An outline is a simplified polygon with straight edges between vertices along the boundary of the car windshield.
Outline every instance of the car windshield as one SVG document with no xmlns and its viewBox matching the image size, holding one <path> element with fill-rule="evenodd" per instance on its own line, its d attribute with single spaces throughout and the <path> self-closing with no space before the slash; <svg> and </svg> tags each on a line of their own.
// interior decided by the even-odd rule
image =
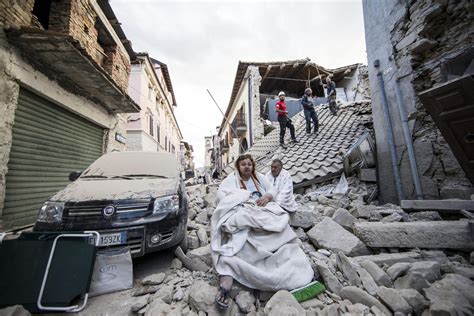
<svg viewBox="0 0 474 316">
<path fill-rule="evenodd" d="M 169 153 L 153 152 L 112 152 L 104 155 L 91 164 L 83 173 L 81 178 L 89 178 L 93 179 L 108 178 L 122 179 L 141 178 L 174 178 L 179 176 L 179 166 L 176 157 Z"/>
</svg>

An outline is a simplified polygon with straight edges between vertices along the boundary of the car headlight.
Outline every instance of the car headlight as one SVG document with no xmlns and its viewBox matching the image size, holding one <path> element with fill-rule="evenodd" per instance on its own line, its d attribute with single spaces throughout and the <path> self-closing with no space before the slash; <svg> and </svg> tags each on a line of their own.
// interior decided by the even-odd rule
<svg viewBox="0 0 474 316">
<path fill-rule="evenodd" d="M 44 222 L 60 222 L 62 218 L 63 211 L 65 203 L 64 202 L 60 202 L 46 201 L 42 206 L 39 212 L 37 221 Z"/>
<path fill-rule="evenodd" d="M 171 195 L 173 196 L 168 196 L 155 199 L 154 203 L 153 214 L 160 214 L 172 212 L 177 212 L 179 209 L 179 196 L 177 195 Z"/>
</svg>

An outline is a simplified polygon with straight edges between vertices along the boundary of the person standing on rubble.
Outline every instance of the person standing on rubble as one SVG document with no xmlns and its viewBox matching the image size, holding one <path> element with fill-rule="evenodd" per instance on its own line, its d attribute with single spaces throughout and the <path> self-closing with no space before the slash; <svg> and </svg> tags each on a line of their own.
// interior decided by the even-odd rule
<svg viewBox="0 0 474 316">
<path fill-rule="evenodd" d="M 284 147 L 285 146 L 284 141 L 285 132 L 287 127 L 290 129 L 290 133 L 291 137 L 293 143 L 298 143 L 295 134 L 295 130 L 294 126 L 291 121 L 291 120 L 288 116 L 288 112 L 286 107 L 285 98 L 285 94 L 282 90 L 278 95 L 279 99 L 275 106 L 277 114 L 278 121 L 280 126 L 280 145 Z"/>
<path fill-rule="evenodd" d="M 314 105 L 312 101 L 312 92 L 311 88 L 307 88 L 301 100 L 301 104 L 303 105 L 304 114 L 306 122 L 306 133 L 309 134 L 311 133 L 311 121 L 313 122 L 314 130 L 315 135 L 318 131 L 319 126 L 317 113 L 316 112 L 314 108 Z"/>
<path fill-rule="evenodd" d="M 331 112 L 332 116 L 337 114 L 336 95 L 336 87 L 335 83 L 331 80 L 330 76 L 327 76 L 326 79 L 327 102 L 329 103 L 329 108 Z"/>
</svg>

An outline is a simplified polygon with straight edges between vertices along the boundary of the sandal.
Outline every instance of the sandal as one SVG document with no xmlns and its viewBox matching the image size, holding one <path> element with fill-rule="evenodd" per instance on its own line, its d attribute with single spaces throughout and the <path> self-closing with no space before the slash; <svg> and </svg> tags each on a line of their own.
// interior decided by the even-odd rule
<svg viewBox="0 0 474 316">
<path fill-rule="evenodd" d="M 225 310 L 229 308 L 230 299 L 229 292 L 231 291 L 222 287 L 219 287 L 219 289 L 217 293 L 215 298 L 215 302 L 220 310 Z M 227 303 L 224 302 L 228 301 L 227 302 Z"/>
</svg>

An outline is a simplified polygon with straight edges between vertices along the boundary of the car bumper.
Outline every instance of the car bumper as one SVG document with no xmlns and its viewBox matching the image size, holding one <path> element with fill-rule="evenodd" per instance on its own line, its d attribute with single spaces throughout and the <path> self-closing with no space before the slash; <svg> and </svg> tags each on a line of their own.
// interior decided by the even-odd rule
<svg viewBox="0 0 474 316">
<path fill-rule="evenodd" d="M 90 223 L 85 222 L 67 223 L 48 223 L 38 222 L 35 224 L 34 231 L 66 231 L 70 232 L 90 230 L 98 231 L 101 234 L 109 234 L 123 232 L 126 234 L 126 240 L 122 245 L 100 246 L 100 249 L 113 249 L 125 247 L 129 247 L 133 257 L 139 257 L 149 253 L 169 248 L 179 244 L 186 234 L 187 214 L 187 210 L 183 209 L 174 214 L 168 214 L 164 217 L 151 216 L 146 218 L 141 218 L 133 221 L 121 222 L 99 222 L 95 221 Z M 151 237 L 155 237 L 153 243 Z"/>
</svg>

